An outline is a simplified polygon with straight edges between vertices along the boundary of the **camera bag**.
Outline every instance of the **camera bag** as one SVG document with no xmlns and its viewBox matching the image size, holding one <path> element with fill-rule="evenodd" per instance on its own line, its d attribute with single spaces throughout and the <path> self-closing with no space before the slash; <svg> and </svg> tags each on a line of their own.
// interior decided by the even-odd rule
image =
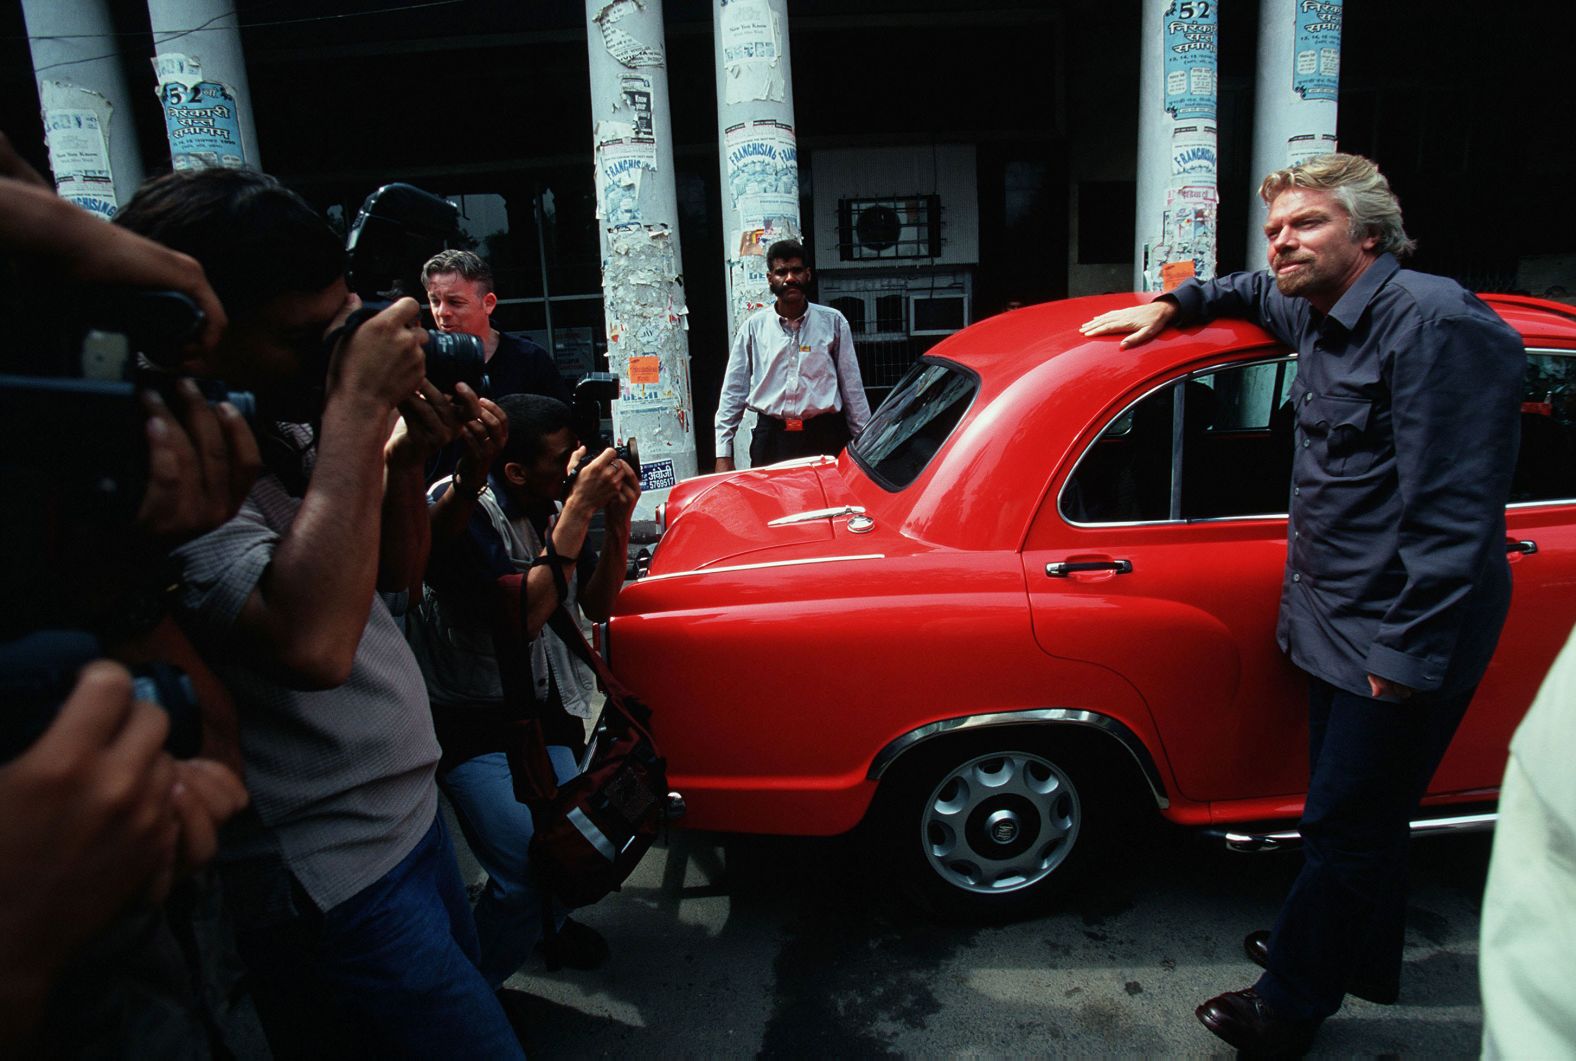
<svg viewBox="0 0 1576 1061">
<path fill-rule="evenodd" d="M 568 612 L 560 606 L 547 623 L 579 658 L 595 671 L 607 699 L 589 737 L 578 775 L 562 783 L 553 782 L 551 770 L 537 780 L 538 797 L 530 800 L 535 828 L 528 859 L 540 884 L 568 908 L 590 905 L 621 886 L 657 837 L 660 826 L 669 815 L 666 764 L 651 734 L 649 709 L 632 696 L 589 645 Z"/>
</svg>

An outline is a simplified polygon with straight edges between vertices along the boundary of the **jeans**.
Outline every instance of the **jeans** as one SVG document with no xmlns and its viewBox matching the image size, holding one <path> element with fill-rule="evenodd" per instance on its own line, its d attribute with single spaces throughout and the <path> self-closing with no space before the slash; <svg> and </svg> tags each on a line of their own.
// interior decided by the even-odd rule
<svg viewBox="0 0 1576 1061">
<path fill-rule="evenodd" d="M 534 825 L 529 808 L 516 800 L 506 753 L 496 752 L 479 755 L 456 766 L 440 777 L 440 786 L 451 802 L 471 850 L 488 874 L 487 884 L 473 911 L 480 944 L 479 968 L 488 985 L 497 988 L 524 964 L 542 933 L 542 895 L 531 877 L 528 856 Z M 552 744 L 546 748 L 559 783 L 579 773 L 571 748 Z M 560 909 L 555 910 L 555 922 L 561 925 L 566 914 Z"/>
<path fill-rule="evenodd" d="M 1352 694 L 1313 678 L 1310 689 L 1310 787 L 1301 822 L 1304 862 L 1272 930 L 1267 969 L 1254 987 L 1276 1012 L 1295 1019 L 1321 1020 L 1338 1010 L 1349 985 L 1394 989 L 1399 983 L 1402 962 L 1410 821 L 1472 697 L 1474 689 L 1443 695 L 1419 693 L 1397 704 Z"/>
<path fill-rule="evenodd" d="M 464 886 L 440 815 L 423 838 L 400 864 L 356 895 L 326 911 L 317 912 L 298 887 L 298 904 L 307 911 L 283 923 L 248 927 L 237 932 L 241 953 L 257 980 L 257 1004 L 275 1057 L 524 1058 L 519 1043 L 496 997 L 475 967 L 476 937 Z"/>
</svg>

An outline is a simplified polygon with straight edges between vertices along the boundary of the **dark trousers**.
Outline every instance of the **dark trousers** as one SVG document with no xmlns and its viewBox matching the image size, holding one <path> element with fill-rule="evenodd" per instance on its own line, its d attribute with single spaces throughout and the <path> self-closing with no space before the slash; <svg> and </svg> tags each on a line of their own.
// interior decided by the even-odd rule
<svg viewBox="0 0 1576 1061">
<path fill-rule="evenodd" d="M 360 893 L 325 912 L 309 911 L 283 924 L 259 926 L 237 932 L 242 956 L 255 976 L 257 1005 L 275 1057 L 281 1061 L 310 1058 L 523 1058 L 523 1051 L 496 997 L 476 967 L 477 937 L 465 887 L 440 813 L 425 836 L 402 862 Z"/>
<path fill-rule="evenodd" d="M 1366 994 L 1387 993 L 1399 986 L 1404 936 L 1409 823 L 1471 699 L 1473 689 L 1445 695 L 1418 694 L 1397 704 L 1343 691 L 1314 678 L 1310 688 L 1310 787 L 1300 827 L 1305 860 L 1272 930 L 1267 969 L 1255 986 L 1270 1006 L 1288 1018 L 1319 1020 L 1337 1012 L 1349 987 L 1361 984 Z"/>
<path fill-rule="evenodd" d="M 851 438 L 844 413 L 837 411 L 803 421 L 803 430 L 791 432 L 784 421 L 757 413 L 757 424 L 753 432 L 749 450 L 751 466 L 756 467 L 787 460 L 824 454 L 834 456 L 840 453 Z"/>
</svg>

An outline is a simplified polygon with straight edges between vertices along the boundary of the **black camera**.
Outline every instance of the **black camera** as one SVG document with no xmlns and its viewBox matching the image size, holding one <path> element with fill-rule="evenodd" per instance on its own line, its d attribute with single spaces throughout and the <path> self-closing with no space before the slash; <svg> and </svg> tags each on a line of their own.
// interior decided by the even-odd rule
<svg viewBox="0 0 1576 1061">
<path fill-rule="evenodd" d="M 105 655 L 99 638 L 82 630 L 39 630 L 0 645 L 0 697 L 5 713 L 0 729 L 0 764 L 11 760 L 29 748 L 50 725 L 76 683 L 81 668 Z M 178 668 L 164 663 L 148 663 L 132 668 L 134 698 L 154 703 L 170 715 L 170 729 L 164 748 L 177 758 L 191 758 L 200 752 L 202 733 L 200 709 L 190 678 Z"/>
<path fill-rule="evenodd" d="M 637 439 L 631 438 L 620 444 L 602 431 L 604 403 L 610 403 L 620 396 L 620 381 L 618 376 L 607 373 L 589 373 L 582 377 L 574 387 L 571 409 L 571 428 L 577 438 L 586 448 L 587 452 L 563 480 L 563 488 L 566 495 L 572 488 L 582 468 L 607 448 L 614 448 L 617 459 L 624 461 L 638 476 L 640 469 Z"/>
<path fill-rule="evenodd" d="M 459 238 L 458 209 L 452 203 L 408 184 L 394 183 L 379 188 L 366 198 L 350 230 L 347 241 L 347 278 L 350 288 L 363 300 L 363 308 L 352 315 L 338 335 L 347 335 L 368 318 L 402 297 L 412 297 L 425 306 L 426 298 L 419 272 L 427 260 Z M 426 360 L 426 378 L 445 393 L 452 394 L 460 381 L 469 385 L 479 396 L 488 394 L 484 342 L 480 337 L 459 333 L 445 333 L 429 327 L 429 337 L 423 348 Z"/>
<path fill-rule="evenodd" d="M 6 500 L 0 508 L 12 539 L 3 568 L 9 588 L 14 567 L 34 568 L 59 535 L 59 525 L 91 526 L 104 535 L 117 536 L 132 524 L 147 485 L 146 414 L 137 395 L 140 389 L 156 389 L 176 409 L 173 387 L 181 377 L 164 370 L 178 365 L 181 347 L 203 326 L 204 314 L 190 299 L 176 291 L 87 291 L 81 301 L 84 326 L 71 351 L 40 352 L 53 375 L 0 375 L 0 475 L 6 484 Z M 250 420 L 255 417 L 255 400 L 249 392 L 230 392 L 217 380 L 195 380 L 210 401 L 228 400 Z"/>
</svg>

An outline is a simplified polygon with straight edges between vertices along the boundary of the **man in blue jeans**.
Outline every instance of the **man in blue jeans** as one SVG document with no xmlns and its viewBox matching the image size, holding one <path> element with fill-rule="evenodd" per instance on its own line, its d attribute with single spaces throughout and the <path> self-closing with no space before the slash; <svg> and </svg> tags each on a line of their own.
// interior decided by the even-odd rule
<svg viewBox="0 0 1576 1061">
<path fill-rule="evenodd" d="M 1250 933 L 1244 949 L 1266 971 L 1251 988 L 1219 994 L 1196 1009 L 1208 1029 L 1245 1053 L 1292 1053 L 1304 1049 L 1348 994 L 1387 1004 L 1398 996 L 1402 958 L 1409 822 L 1490 660 L 1510 602 L 1504 512 L 1515 464 L 1525 354 L 1519 337 L 1484 304 L 1451 280 L 1405 269 L 1397 261 L 1413 249 L 1389 184 L 1371 160 L 1333 153 L 1269 175 L 1261 185 L 1270 270 L 1188 283 L 1144 306 L 1101 315 L 1082 326 L 1086 336 L 1130 331 L 1123 348 L 1147 341 L 1166 327 L 1226 316 L 1246 317 L 1298 351 L 1298 374 L 1291 395 L 1296 417 L 1287 557 L 1277 636 L 1292 662 L 1310 675 L 1310 786 L 1300 826 L 1306 860 L 1272 930 Z"/>
<path fill-rule="evenodd" d="M 521 718 L 536 719 L 559 781 L 575 775 L 596 688 L 594 675 L 546 623 L 558 607 L 598 620 L 606 618 L 625 577 L 630 522 L 640 486 L 635 472 L 610 449 L 594 456 L 567 486 L 565 477 L 585 453 L 571 429 L 569 406 L 546 396 L 516 394 L 483 404 L 482 413 L 462 430 L 463 452 L 455 474 L 428 490 L 434 542 L 423 599 L 411 618 L 409 636 L 423 666 L 443 756 L 438 774 L 472 849 L 490 877 L 474 913 L 481 943 L 481 969 L 489 984 L 500 986 L 526 959 L 543 930 L 542 896 L 531 878 L 527 855 L 533 828 L 530 810 L 518 798 L 507 750 L 518 737 Z M 556 931 L 546 944 L 548 962 L 593 969 L 607 958 L 607 945 L 591 928 L 555 914 Z M 586 543 L 592 516 L 605 512 L 604 552 L 599 556 Z"/>
<path fill-rule="evenodd" d="M 439 755 L 417 663 L 377 590 L 399 590 L 419 580 L 430 542 L 423 495 L 425 463 L 478 409 L 473 394 L 457 405 L 425 380 L 418 304 L 404 298 L 335 340 L 330 331 L 355 305 L 343 280 L 344 250 L 334 232 L 299 197 L 256 170 L 211 169 L 173 173 L 146 183 L 115 221 L 199 260 L 230 318 L 211 354 L 182 366 L 255 393 L 263 470 L 234 518 L 173 552 L 182 572 L 174 607 L 200 652 L 236 699 L 250 808 L 229 824 L 217 861 L 269 1042 L 275 1056 L 519 1057 L 522 1053 L 505 1013 L 474 965 L 475 933 L 452 849 L 437 814 L 434 770 Z"/>
</svg>

